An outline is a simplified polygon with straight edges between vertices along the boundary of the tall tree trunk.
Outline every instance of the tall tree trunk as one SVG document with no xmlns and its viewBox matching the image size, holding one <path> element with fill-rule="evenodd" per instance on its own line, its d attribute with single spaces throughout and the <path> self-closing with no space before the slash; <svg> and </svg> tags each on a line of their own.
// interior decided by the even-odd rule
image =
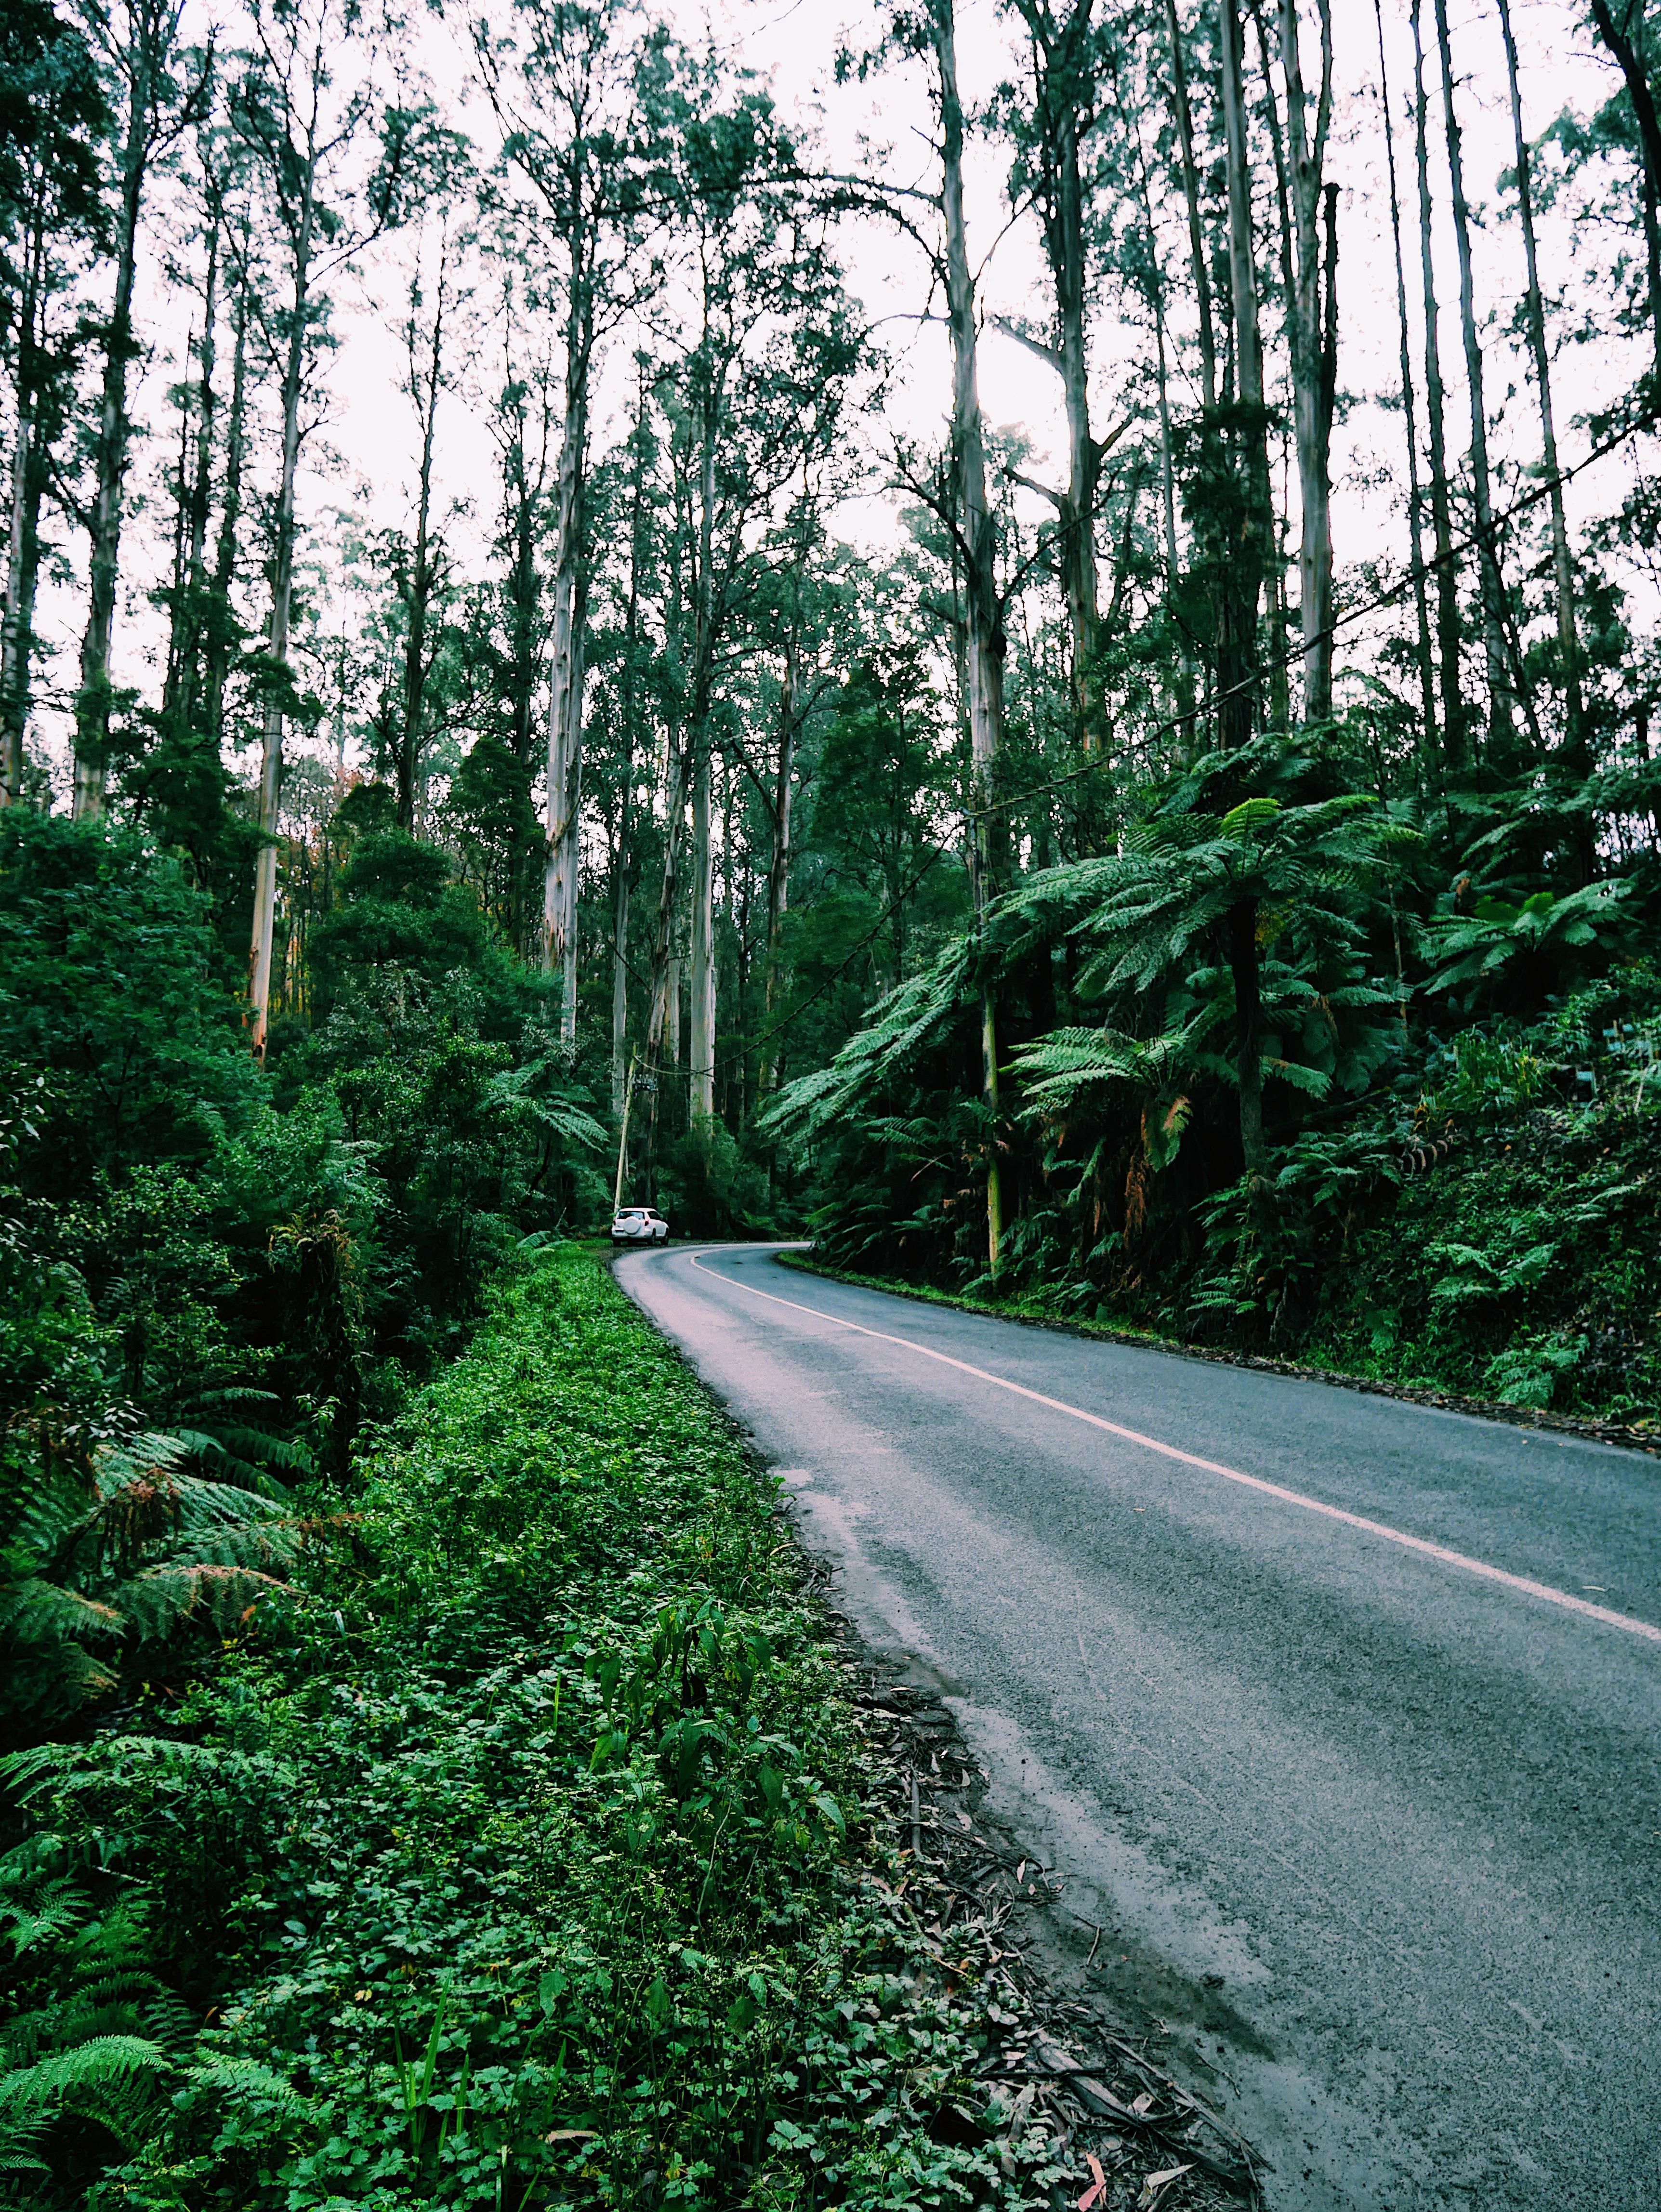
<svg viewBox="0 0 1661 2212">
<path fill-rule="evenodd" d="M 1244 443 L 1241 538 L 1221 591 L 1218 675 L 1223 738 L 1226 748 L 1237 751 L 1251 736 L 1253 677 L 1258 601 L 1271 520 L 1246 118 L 1243 86 L 1243 41 L 1237 0 L 1221 0 L 1222 87 L 1230 223 L 1230 273 L 1236 359 Z M 1228 956 L 1235 988 L 1239 1123 L 1244 1168 L 1260 1206 L 1265 1157 L 1262 1127 L 1259 980 L 1255 906 L 1246 901 L 1232 911 L 1228 927 Z"/>
<path fill-rule="evenodd" d="M 1177 532 L 1175 461 L 1169 383 L 1165 275 L 1159 254 L 1148 171 L 1139 115 L 1135 125 L 1138 179 L 1150 276 L 1149 291 L 1154 314 L 1156 344 L 1156 397 L 1160 440 L 1161 507 L 1165 551 L 1165 598 L 1166 617 L 1177 657 L 1174 691 L 1178 750 L 1185 754 L 1192 743 L 1195 697 L 1193 665 L 1186 635 L 1180 633 L 1177 612 L 1177 590 L 1180 572 L 1180 550 Z"/>
<path fill-rule="evenodd" d="M 548 827 L 544 892 L 544 965 L 562 976 L 562 1034 L 568 1045 L 575 1042 L 575 918 L 580 850 L 582 667 L 581 611 L 585 599 L 580 573 L 584 556 L 587 389 L 594 310 L 581 240 L 575 239 L 566 321 L 566 392 L 556 514 L 556 556 L 551 584 L 551 662 L 548 720 Z"/>
<path fill-rule="evenodd" d="M 0 634 L 0 806 L 15 803 L 21 798 L 24 767 L 24 734 L 27 716 L 29 642 L 38 563 L 38 521 L 43 474 L 36 464 L 37 432 L 33 397 L 20 370 L 9 520 L 3 629 Z"/>
<path fill-rule="evenodd" d="M 1299 589 L 1304 659 L 1304 717 L 1309 722 L 1327 720 L 1332 711 L 1332 575 L 1329 456 L 1334 398 L 1327 361 L 1335 347 L 1335 328 L 1329 328 L 1327 309 L 1334 291 L 1335 248 L 1329 248 L 1325 284 L 1319 228 L 1325 150 L 1331 110 L 1333 55 L 1330 0 L 1317 0 L 1321 32 L 1321 75 L 1311 129 L 1301 65 L 1297 0 L 1279 0 L 1281 58 L 1286 88 L 1288 163 L 1296 254 L 1290 323 L 1295 438 L 1300 492 Z M 1327 201 L 1329 235 L 1332 202 Z"/>
<path fill-rule="evenodd" d="M 995 574 L 995 532 L 986 493 L 983 422 L 978 395 L 975 289 L 969 263 L 963 201 L 964 118 L 958 80 L 952 0 L 932 0 L 929 21 L 937 70 L 941 134 L 946 296 L 953 357 L 952 450 L 957 517 L 965 580 L 967 709 L 977 816 L 972 846 L 977 903 L 983 910 L 995 890 L 996 862 L 1003 842 L 991 833 L 988 814 L 1003 719 L 1002 670 L 1005 644 Z M 983 994 L 982 1045 L 983 1097 L 994 1117 L 999 1106 L 996 1006 L 989 985 Z M 1002 1237 L 1001 1184 L 995 1142 L 989 1152 L 987 1181 L 989 1272 L 998 1273 Z"/>
<path fill-rule="evenodd" d="M 1438 743 L 1434 674 L 1427 587 L 1423 567 L 1423 498 L 1419 465 L 1418 432 L 1394 137 L 1382 14 L 1382 0 L 1373 0 L 1380 65 L 1380 96 L 1384 118 L 1396 282 L 1401 379 L 1409 476 L 1409 524 L 1415 619 L 1416 664 L 1420 678 L 1421 711 L 1427 755 L 1434 758 Z"/>
<path fill-rule="evenodd" d="M 713 1119 L 715 1030 L 715 992 L 714 908 L 715 855 L 712 836 L 712 750 L 706 726 L 699 744 L 692 787 L 691 865 L 690 947 L 690 1097 L 692 1117 L 706 1122 Z"/>
<path fill-rule="evenodd" d="M 1455 776 L 1465 768 L 1469 752 L 1466 714 L 1461 684 L 1457 575 L 1453 556 L 1450 487 L 1445 445 L 1445 392 L 1440 366 L 1438 305 L 1433 247 L 1433 206 L 1429 180 L 1427 106 L 1421 23 L 1421 0 L 1412 0 L 1410 17 L 1415 53 L 1415 131 L 1425 345 L 1431 504 L 1437 581 L 1437 630 L 1445 773 Z"/>
<path fill-rule="evenodd" d="M 224 477 L 211 597 L 207 611 L 203 659 L 203 723 L 204 734 L 217 760 L 222 751 L 224 698 L 232 643 L 231 599 L 238 556 L 246 441 L 246 338 L 250 307 L 246 230 L 245 226 L 234 321 L 231 392 L 227 422 Z"/>
<path fill-rule="evenodd" d="M 1217 401 L 1216 351 L 1210 278 L 1205 248 L 1191 114 L 1181 30 L 1175 0 L 1165 0 L 1168 45 L 1172 73 L 1172 86 L 1189 234 L 1191 264 L 1198 310 L 1203 402 L 1207 408 L 1214 407 Z"/>
<path fill-rule="evenodd" d="M 618 848 L 613 893 L 612 942 L 611 1062 L 613 1111 L 621 1111 L 625 1072 L 628 1010 L 628 973 L 627 953 L 630 897 L 629 866 L 629 836 L 632 823 L 628 779 L 632 776 L 632 752 L 625 761 L 625 781 L 621 800 Z"/>
<path fill-rule="evenodd" d="M 114 288 L 105 337 L 102 379 L 94 454 L 94 490 L 89 518 L 88 614 L 80 653 L 80 684 L 75 703 L 73 812 L 78 817 L 97 817 L 104 810 L 112 706 L 111 653 L 119 582 L 119 542 L 131 429 L 127 398 L 128 370 L 136 351 L 131 315 L 141 210 L 153 143 L 154 58 L 143 26 L 135 25 L 127 58 L 128 105 L 121 162 Z"/>
<path fill-rule="evenodd" d="M 783 683 L 781 687 L 779 752 L 770 810 L 771 845 L 767 882 L 767 932 L 764 973 L 764 1032 L 757 1076 L 758 1094 L 765 1096 L 775 1087 L 780 1057 L 770 1033 L 777 1012 L 782 977 L 782 940 L 788 905 L 792 831 L 793 785 L 797 732 L 797 694 L 800 678 L 800 634 L 794 620 L 786 647 Z"/>
<path fill-rule="evenodd" d="M 305 173 L 300 186 L 299 220 L 293 236 L 290 322 L 282 393 L 282 463 L 275 520 L 272 601 L 268 633 L 268 654 L 276 669 L 287 674 L 295 538 L 295 491 L 315 218 L 316 153 L 314 139 L 308 143 Z M 278 825 L 283 761 L 284 718 L 280 696 L 273 691 L 265 712 L 258 823 L 262 841 L 256 860 L 249 988 L 251 1043 L 263 1060 L 267 1036 L 276 910 Z"/>
<path fill-rule="evenodd" d="M 716 449 L 721 398 L 712 380 L 703 397 L 697 532 L 697 587 L 696 599 L 692 710 L 690 726 L 691 823 L 689 1006 L 690 1027 L 690 1111 L 695 1121 L 713 1120 L 716 1000 L 714 923 L 714 856 L 711 815 L 712 694 L 715 611 L 714 584 Z"/>
<path fill-rule="evenodd" d="M 408 391 L 416 406 L 421 429 L 417 521 L 413 554 L 404 587 L 406 620 L 401 708 L 401 737 L 396 760 L 396 816 L 398 826 L 411 836 L 416 833 L 426 690 L 430 665 L 427 645 L 431 603 L 437 580 L 431 517 L 436 410 L 443 383 L 443 351 L 447 286 L 447 235 L 441 244 L 436 295 L 426 363 L 417 368 L 413 301 L 410 330 Z"/>
<path fill-rule="evenodd" d="M 3 619 L 0 629 L 0 806 L 18 802 L 22 798 L 35 604 L 40 556 L 40 518 L 48 482 L 52 434 L 41 332 L 46 285 L 48 238 L 44 204 L 37 198 L 24 230 L 14 305 L 15 432 L 8 524 Z"/>
<path fill-rule="evenodd" d="M 643 362 L 637 362 L 637 403 L 634 433 L 628 592 L 624 625 L 623 714 L 624 757 L 619 803 L 619 825 L 613 901 L 611 1045 L 613 1109 L 620 1111 L 624 1096 L 628 1009 L 628 941 L 638 659 L 640 640 L 640 575 L 646 553 L 647 381 Z"/>
<path fill-rule="evenodd" d="M 1102 732 L 1095 676 L 1098 621 L 1098 587 L 1094 539 L 1095 504 L 1101 453 L 1091 434 L 1087 375 L 1086 314 L 1088 281 L 1085 210 L 1080 143 L 1089 95 L 1094 87 L 1091 21 L 1093 0 L 1075 0 L 1070 14 L 1058 27 L 1043 0 L 1017 0 L 1033 40 L 1042 182 L 1039 194 L 1045 247 L 1055 292 L 1056 344 L 1045 354 L 1062 377 L 1068 447 L 1068 489 L 1058 501 L 1062 581 L 1072 648 L 1071 683 L 1075 741 L 1086 754 L 1100 750 Z"/>
<path fill-rule="evenodd" d="M 1541 413 L 1543 463 L 1548 479 L 1558 641 L 1563 671 L 1566 732 L 1561 758 L 1570 776 L 1584 780 L 1592 767 L 1585 732 L 1580 675 L 1574 570 L 1570 551 L 1555 433 L 1549 357 L 1538 267 L 1529 148 L 1521 111 L 1517 52 L 1508 0 L 1499 0 L 1499 14 L 1505 47 L 1516 158 L 1518 196 L 1527 270 L 1526 320 Z M 1591 880 L 1594 862 L 1590 817 L 1580 814 L 1580 862 L 1583 880 Z"/>
<path fill-rule="evenodd" d="M 204 319 L 199 348 L 195 445 L 188 491 L 181 500 L 182 556 L 170 629 L 167 679 L 163 699 L 163 714 L 182 737 L 189 732 L 198 703 L 201 672 L 201 643 L 205 608 L 207 529 L 210 514 L 216 398 L 215 388 L 222 211 L 216 195 L 210 198 L 207 263 L 204 289 Z"/>
<path fill-rule="evenodd" d="M 1481 343 L 1475 319 L 1469 215 L 1463 179 L 1461 131 L 1456 110 L 1447 0 L 1434 0 L 1453 216 L 1460 276 L 1460 308 L 1471 423 L 1470 461 L 1489 700 L 1489 742 L 1501 744 L 1510 724 L 1508 708 L 1512 692 L 1504 636 L 1503 589 L 1494 527 Z"/>
<path fill-rule="evenodd" d="M 1661 200 L 1661 121 L 1640 45 L 1631 34 L 1631 9 L 1625 9 L 1618 24 L 1608 0 L 1591 0 L 1591 11 L 1600 37 L 1620 67 L 1638 126 L 1645 176 L 1644 205 L 1649 259 L 1649 297 L 1654 334 L 1655 375 L 1661 380 L 1661 227 L 1657 224 L 1656 210 Z M 1640 37 L 1645 15 L 1640 9 Z"/>
<path fill-rule="evenodd" d="M 1221 743 L 1227 750 L 1238 750 L 1250 738 L 1255 720 L 1253 696 L 1259 599 L 1270 545 L 1272 522 L 1254 237 L 1251 222 L 1251 189 L 1244 87 L 1243 41 L 1237 0 L 1222 0 L 1222 89 L 1229 216 L 1229 260 L 1239 428 L 1239 534 L 1220 562 L 1218 684 Z"/>
</svg>

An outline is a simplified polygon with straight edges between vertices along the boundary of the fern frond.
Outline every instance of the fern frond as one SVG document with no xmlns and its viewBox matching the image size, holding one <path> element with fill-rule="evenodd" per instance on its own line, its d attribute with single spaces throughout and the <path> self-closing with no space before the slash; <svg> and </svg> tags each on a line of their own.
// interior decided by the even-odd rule
<svg viewBox="0 0 1661 2212">
<path fill-rule="evenodd" d="M 165 2053 L 149 2039 L 126 2034 L 98 2036 L 67 2050 L 49 2054 L 30 2065 L 0 2075 L 0 2118 L 10 2112 L 27 2112 L 76 2092 L 111 2087 L 147 2072 L 162 2072 L 170 2065 Z"/>
</svg>

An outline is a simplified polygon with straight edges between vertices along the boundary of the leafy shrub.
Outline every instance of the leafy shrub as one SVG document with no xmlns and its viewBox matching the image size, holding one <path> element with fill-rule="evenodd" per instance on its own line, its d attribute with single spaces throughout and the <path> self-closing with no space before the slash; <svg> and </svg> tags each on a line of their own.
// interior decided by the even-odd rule
<svg viewBox="0 0 1661 2212">
<path fill-rule="evenodd" d="M 662 2202 L 942 2205 L 1031 2203 L 1025 2167 L 1007 2178 L 980 2147 L 986 1994 L 918 1985 L 888 1906 L 861 1881 L 861 1732 L 773 1501 L 702 1389 L 605 1277 L 565 1247 L 498 1285 L 469 1352 L 423 1390 L 363 1468 L 352 1520 L 301 1558 L 291 1616 L 231 1650 L 216 1675 L 149 1705 L 143 1727 L 39 1756 L 23 1783 L 61 1869 L 94 1898 L 113 1875 L 139 1905 L 167 1976 L 212 2021 L 174 2061 L 162 2121 L 119 2166 L 120 2202 L 138 2207 L 432 2206 L 633 2205 L 648 2185 Z M 75 2177 L 59 2157 L 52 2186 L 68 2203 Z"/>
</svg>

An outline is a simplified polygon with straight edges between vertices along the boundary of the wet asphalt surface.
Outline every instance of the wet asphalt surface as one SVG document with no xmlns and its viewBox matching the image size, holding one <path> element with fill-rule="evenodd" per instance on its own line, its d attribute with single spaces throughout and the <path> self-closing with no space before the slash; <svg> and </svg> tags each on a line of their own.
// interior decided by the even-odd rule
<svg viewBox="0 0 1661 2212">
<path fill-rule="evenodd" d="M 1270 2206 L 1327 2208 L 1661 2208 L 1661 1460 L 1327 1386 L 1060 1335 L 811 1278 L 754 1245 L 625 1255 L 618 1279 L 751 1430 L 789 1491 L 805 1540 L 836 1564 L 839 1601 L 874 1649 L 908 1656 L 942 1691 L 992 1778 L 990 1806 L 1065 1878 L 1068 1909 L 1104 1929 L 1096 1965 L 1127 2019 L 1168 2030 L 1167 2054 L 1266 2154 Z M 1652 1627 L 1638 1633 L 1157 1451 L 921 1353 L 923 1348 L 1249 1476 Z"/>
</svg>

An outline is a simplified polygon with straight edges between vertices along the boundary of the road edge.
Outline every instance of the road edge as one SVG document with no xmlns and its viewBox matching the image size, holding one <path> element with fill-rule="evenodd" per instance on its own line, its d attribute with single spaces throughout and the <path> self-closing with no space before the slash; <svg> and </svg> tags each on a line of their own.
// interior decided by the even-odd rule
<svg viewBox="0 0 1661 2212">
<path fill-rule="evenodd" d="M 1505 1424 L 1640 1452 L 1661 1459 L 1661 1433 L 1574 1416 L 1363 1376 L 1267 1356 L 1185 1342 L 1108 1324 L 1024 1312 L 987 1301 L 834 1267 L 799 1249 L 775 1250 L 776 1263 L 822 1279 L 877 1291 L 920 1304 L 942 1306 L 1092 1341 L 1104 1341 L 1193 1360 L 1315 1382 Z"/>
</svg>

